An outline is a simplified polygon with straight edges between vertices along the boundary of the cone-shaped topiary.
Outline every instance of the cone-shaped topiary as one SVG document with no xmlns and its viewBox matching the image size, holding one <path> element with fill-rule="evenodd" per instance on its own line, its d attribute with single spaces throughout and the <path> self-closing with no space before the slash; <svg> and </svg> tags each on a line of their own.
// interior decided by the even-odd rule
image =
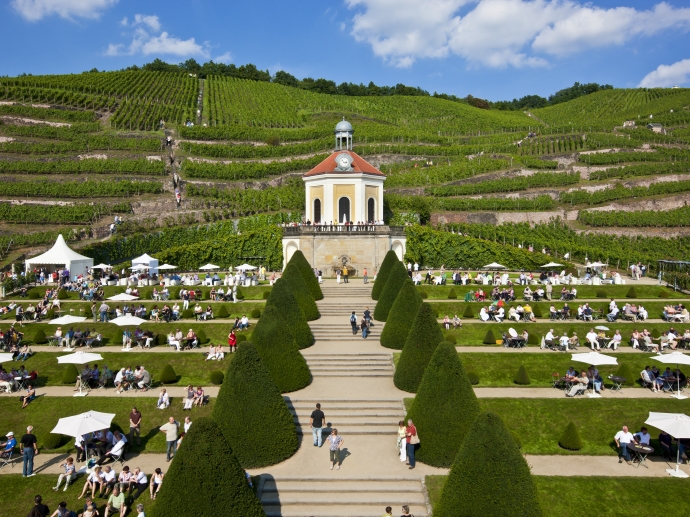
<svg viewBox="0 0 690 517">
<path fill-rule="evenodd" d="M 69 296 L 66 290 L 64 289 L 60 289 L 57 296 L 58 300 L 64 300 L 69 298 Z"/>
<path fill-rule="evenodd" d="M 168 470 L 165 483 L 161 487 L 150 515 L 154 517 L 167 517 L 171 515 L 193 515 L 201 517 L 215 517 L 220 513 L 245 517 L 266 517 L 260 502 L 253 493 L 247 482 L 244 472 L 233 450 L 221 431 L 221 427 L 208 417 L 196 418 Z"/>
<path fill-rule="evenodd" d="M 298 390 L 308 385 L 311 381 L 311 374 L 306 362 L 295 343 L 290 328 L 281 317 L 279 309 L 272 305 L 267 305 L 262 318 L 257 323 L 252 333 L 252 340 L 258 351 L 263 363 L 270 373 L 279 390 L 284 393 Z M 244 344 L 237 348 L 243 348 Z"/>
<path fill-rule="evenodd" d="M 243 291 L 239 285 L 235 294 L 238 301 L 239 300 L 244 300 L 245 298 L 245 296 Z"/>
<path fill-rule="evenodd" d="M 428 293 L 426 290 L 422 289 L 420 289 L 419 292 L 420 297 L 424 300 L 424 299 L 428 299 Z"/>
<path fill-rule="evenodd" d="M 77 377 L 79 373 L 75 365 L 73 364 L 66 364 L 63 372 L 62 383 L 68 385 L 75 384 Z"/>
<path fill-rule="evenodd" d="M 569 422 L 569 423 L 559 441 L 559 445 L 563 448 L 569 450 L 576 451 L 582 449 L 583 445 L 577 428 L 573 422 Z"/>
<path fill-rule="evenodd" d="M 224 373 L 221 371 L 212 371 L 210 375 L 210 379 L 211 383 L 215 385 L 219 385 L 223 384 L 224 378 Z"/>
<path fill-rule="evenodd" d="M 637 298 L 637 294 L 635 289 L 634 287 L 630 287 L 626 294 L 626 298 Z"/>
<path fill-rule="evenodd" d="M 45 332 L 40 328 L 38 328 L 33 334 L 32 339 L 33 343 L 38 345 L 47 343 L 48 341 L 46 337 Z"/>
<path fill-rule="evenodd" d="M 528 345 L 540 345 L 541 343 L 541 335 L 539 335 L 532 333 L 528 333 L 528 337 L 527 342 Z"/>
<path fill-rule="evenodd" d="M 312 321 L 319 318 L 320 314 L 313 297 L 299 269 L 294 265 L 288 264 L 283 273 L 281 278 L 281 282 L 287 282 L 291 292 L 297 301 L 299 306 L 307 321 Z"/>
<path fill-rule="evenodd" d="M 452 332 L 445 333 L 444 340 L 449 342 L 455 345 L 456 343 L 457 345 L 457 339 L 456 335 Z"/>
<path fill-rule="evenodd" d="M 285 460 L 294 454 L 299 445 L 293 416 L 268 370 L 262 361 L 256 347 L 250 342 L 246 342 L 238 349 L 228 367 L 226 379 L 221 388 L 211 416 L 218 424 L 229 443 L 233 446 L 241 465 L 245 468 L 255 468 L 269 466 Z"/>
<path fill-rule="evenodd" d="M 496 339 L 492 330 L 490 329 L 489 329 L 486 334 L 483 341 L 483 344 L 491 345 L 495 345 L 496 343 Z"/>
<path fill-rule="evenodd" d="M 279 317 L 284 321 L 289 328 L 292 336 L 298 348 L 302 349 L 312 346 L 314 342 L 314 336 L 301 309 L 296 299 L 291 292 L 289 283 L 280 279 L 275 284 L 266 303 L 266 307 L 271 305 L 277 308 Z"/>
<path fill-rule="evenodd" d="M 204 330 L 202 329 L 196 329 L 195 332 L 197 336 L 199 343 L 199 345 L 202 345 L 208 342 L 208 340 Z"/>
<path fill-rule="evenodd" d="M 287 266 L 291 264 L 295 265 L 301 274 L 314 300 L 320 300 L 324 298 L 317 278 L 308 262 L 301 251 L 297 250 L 293 254 Z"/>
<path fill-rule="evenodd" d="M 390 274 L 376 305 L 374 312 L 374 319 L 380 321 L 386 321 L 390 311 L 397 296 L 405 281 L 409 279 L 405 266 L 399 261 L 393 264 Z"/>
<path fill-rule="evenodd" d="M 600 289 L 595 292 L 596 298 L 607 298 L 607 294 L 605 290 L 601 289 Z"/>
<path fill-rule="evenodd" d="M 542 318 L 543 316 L 543 314 L 540 306 L 538 305 L 534 305 L 533 308 L 533 313 L 535 318 Z"/>
<path fill-rule="evenodd" d="M 668 292 L 664 290 L 660 290 L 658 294 L 658 298 L 664 299 L 668 299 L 670 296 Z"/>
<path fill-rule="evenodd" d="M 530 385 L 531 381 L 524 365 L 520 365 L 515 377 L 514 382 L 520 385 Z"/>
<path fill-rule="evenodd" d="M 627 379 L 624 383 L 625 386 L 633 387 L 637 378 L 638 377 L 634 376 L 628 364 L 623 363 L 619 367 L 615 375 L 622 378 Z"/>
<path fill-rule="evenodd" d="M 260 318 L 261 314 L 261 313 L 260 309 L 256 308 L 253 308 L 250 314 L 252 318 L 256 319 Z"/>
<path fill-rule="evenodd" d="M 407 417 L 413 420 L 420 436 L 423 440 L 416 454 L 418 460 L 429 465 L 440 467 L 450 467 L 457 454 L 460 447 L 474 420 L 480 413 L 480 407 L 469 379 L 453 345 L 447 342 L 442 342 L 437 347 L 423 375 L 422 380 Z M 445 422 L 444 426 L 439 426 L 438 422 Z"/>
<path fill-rule="evenodd" d="M 447 298 L 450 299 L 456 299 L 458 298 L 457 293 L 454 288 L 451 288 L 448 293 Z"/>
<path fill-rule="evenodd" d="M 477 375 L 476 371 L 470 370 L 471 371 L 467 371 L 467 376 L 473 386 L 479 384 L 480 379 L 478 373 Z"/>
<path fill-rule="evenodd" d="M 408 335 L 394 375 L 395 385 L 400 389 L 413 393 L 417 391 L 425 370 L 438 344 L 443 341 L 443 335 L 432 308 L 428 303 L 423 302 L 416 315 L 411 329 Z"/>
<path fill-rule="evenodd" d="M 221 305 L 217 312 L 214 316 L 217 318 L 228 318 L 230 314 L 226 306 L 225 305 Z"/>
<path fill-rule="evenodd" d="M 512 436 L 499 416 L 490 412 L 484 412 L 477 417 L 465 439 L 452 466 L 438 503 L 434 509 L 434 517 L 503 517 L 509 515 L 513 517 L 542 517 L 543 513 L 540 506 L 536 489 L 529 468 Z M 419 434 L 423 444 L 424 436 Z"/>
<path fill-rule="evenodd" d="M 176 373 L 171 365 L 167 363 L 164 367 L 160 375 L 160 382 L 164 384 L 171 384 L 176 383 L 178 379 Z"/>
<path fill-rule="evenodd" d="M 469 319 L 473 319 L 475 316 L 474 312 L 471 306 L 469 304 L 465 309 L 463 313 L 463 317 Z"/>
<path fill-rule="evenodd" d="M 400 262 L 396 254 L 393 250 L 389 250 L 386 255 L 377 273 L 376 279 L 373 286 L 371 295 L 373 300 L 378 300 L 386 284 L 394 263 L 396 262 Z"/>
<path fill-rule="evenodd" d="M 658 329 L 654 328 L 651 332 L 651 336 L 656 339 L 660 337 L 660 332 Z"/>
<path fill-rule="evenodd" d="M 412 281 L 407 278 L 404 282 L 394 302 L 383 330 L 381 331 L 380 342 L 382 346 L 393 349 L 402 350 L 406 339 L 422 300 Z"/>
</svg>

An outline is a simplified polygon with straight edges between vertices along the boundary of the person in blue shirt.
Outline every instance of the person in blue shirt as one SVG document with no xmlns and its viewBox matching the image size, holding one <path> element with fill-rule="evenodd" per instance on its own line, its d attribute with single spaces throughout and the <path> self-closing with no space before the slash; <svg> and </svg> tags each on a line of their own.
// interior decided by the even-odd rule
<svg viewBox="0 0 690 517">
<path fill-rule="evenodd" d="M 17 443 L 13 432 L 9 432 L 6 436 L 7 440 L 0 445 L 2 447 L 2 451 L 0 452 L 0 456 L 9 456 L 9 453 L 16 447 Z"/>
</svg>

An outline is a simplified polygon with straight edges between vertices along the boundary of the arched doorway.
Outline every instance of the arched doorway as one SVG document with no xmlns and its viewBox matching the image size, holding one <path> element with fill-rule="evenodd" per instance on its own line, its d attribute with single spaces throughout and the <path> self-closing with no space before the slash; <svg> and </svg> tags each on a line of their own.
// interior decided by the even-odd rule
<svg viewBox="0 0 690 517">
<path fill-rule="evenodd" d="M 284 259 L 286 265 L 289 260 L 290 260 L 295 252 L 299 249 L 297 245 L 294 241 L 291 241 L 287 243 L 285 250 L 285 254 Z"/>
<path fill-rule="evenodd" d="M 313 223 L 320 223 L 321 221 L 321 203 L 320 199 L 316 199 L 314 200 L 313 213 Z"/>
<path fill-rule="evenodd" d="M 338 222 L 343 223 L 351 220 L 350 215 L 350 202 L 349 198 L 345 197 L 341 197 L 338 202 Z"/>
<path fill-rule="evenodd" d="M 367 206 L 367 221 L 368 223 L 372 223 L 376 221 L 375 201 L 376 200 L 372 197 L 368 199 Z"/>
</svg>

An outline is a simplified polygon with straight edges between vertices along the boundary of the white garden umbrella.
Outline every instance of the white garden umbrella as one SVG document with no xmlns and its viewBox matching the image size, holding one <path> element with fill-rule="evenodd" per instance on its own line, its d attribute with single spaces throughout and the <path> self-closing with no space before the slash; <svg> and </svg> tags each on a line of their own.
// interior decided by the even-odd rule
<svg viewBox="0 0 690 517">
<path fill-rule="evenodd" d="M 670 413 L 650 412 L 648 418 L 645 423 L 656 428 L 666 432 L 677 439 L 686 439 L 690 438 L 690 417 L 684 414 L 676 413 Z M 676 469 L 666 469 L 667 473 L 674 477 L 687 478 L 689 474 L 679 470 L 680 456 L 680 452 L 678 448 L 677 457 Z"/>
<path fill-rule="evenodd" d="M 258 268 L 256 267 L 245 263 L 235 268 L 237 270 L 253 270 Z"/>
<path fill-rule="evenodd" d="M 506 267 L 502 265 L 495 262 L 494 262 L 484 266 L 483 267 L 482 269 L 506 269 Z"/>
<path fill-rule="evenodd" d="M 685 365 L 690 365 L 690 356 L 687 355 L 680 352 L 674 352 L 664 355 L 658 354 L 651 358 L 665 364 L 676 364 L 676 368 L 678 369 L 678 365 L 682 364 Z M 681 400 L 688 398 L 688 397 L 680 394 L 680 377 L 677 380 L 677 393 L 671 396 Z"/>
<path fill-rule="evenodd" d="M 596 331 L 597 330 L 608 331 L 610 330 L 608 327 L 601 325 L 597 326 L 595 326 Z"/>
<path fill-rule="evenodd" d="M 103 269 L 101 270 L 111 269 L 112 267 L 111 265 L 107 265 L 102 263 L 98 265 L 92 267 L 92 269 Z"/>
<path fill-rule="evenodd" d="M 602 267 L 607 265 L 607 264 L 600 262 L 596 262 L 588 264 L 588 267 Z"/>
<path fill-rule="evenodd" d="M 128 315 L 118 317 L 114 319 L 110 320 L 110 323 L 116 324 L 118 326 L 137 326 L 148 322 L 141 318 L 127 314 Z"/>
<path fill-rule="evenodd" d="M 572 354 L 572 360 L 578 362 L 589 364 L 594 366 L 611 365 L 617 365 L 617 358 L 596 352 L 589 352 L 587 353 Z M 592 392 L 587 394 L 589 398 L 599 398 L 602 396 L 594 392 L 594 382 L 592 382 Z"/>
<path fill-rule="evenodd" d="M 81 436 L 93 432 L 109 428 L 116 414 L 105 413 L 94 411 L 89 411 L 84 413 L 64 418 L 60 418 L 54 429 L 50 432 L 53 434 L 60 434 L 75 437 Z"/>
<path fill-rule="evenodd" d="M 218 266 L 210 263 L 200 267 L 199 270 L 209 270 L 220 269 L 220 266 Z"/>
<path fill-rule="evenodd" d="M 121 293 L 110 297 L 108 297 L 108 300 L 115 301 L 131 301 L 139 299 L 139 297 L 124 293 Z"/>
<path fill-rule="evenodd" d="M 13 354 L 11 353 L 0 353 L 0 363 L 8 362 L 13 361 Z"/>
<path fill-rule="evenodd" d="M 99 361 L 103 360 L 102 356 L 96 353 L 82 352 L 74 352 L 76 353 L 58 357 L 58 364 L 77 364 L 82 365 L 91 362 Z M 85 396 L 89 393 L 82 391 L 82 384 L 80 381 L 78 392 L 74 396 Z"/>
<path fill-rule="evenodd" d="M 128 269 L 132 270 L 136 270 L 137 271 L 147 269 L 149 268 L 149 266 L 144 264 L 137 264 L 139 265 L 132 266 Z"/>
<path fill-rule="evenodd" d="M 161 265 L 163 266 L 158 266 L 157 270 L 168 270 L 177 269 L 177 266 L 166 264 Z"/>
<path fill-rule="evenodd" d="M 49 324 L 60 325 L 68 325 L 76 323 L 80 323 L 86 320 L 88 318 L 81 316 L 66 315 L 52 320 L 48 322 Z"/>
<path fill-rule="evenodd" d="M 546 264 L 541 266 L 541 268 L 548 268 L 557 267 L 561 267 L 564 265 L 562 264 L 561 264 L 553 262 L 550 262 Z"/>
</svg>

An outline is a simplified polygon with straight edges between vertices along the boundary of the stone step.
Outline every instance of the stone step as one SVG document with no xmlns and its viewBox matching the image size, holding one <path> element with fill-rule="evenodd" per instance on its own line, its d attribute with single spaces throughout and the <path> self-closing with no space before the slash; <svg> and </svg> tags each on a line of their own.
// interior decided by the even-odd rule
<svg viewBox="0 0 690 517">
<path fill-rule="evenodd" d="M 335 403 L 327 408 L 325 404 L 322 404 L 322 409 L 327 410 L 329 415 L 335 412 L 339 412 L 356 414 L 355 412 L 363 411 L 367 412 L 386 413 L 398 414 L 400 411 L 404 411 L 403 406 L 401 401 L 393 401 L 386 405 L 363 404 L 359 405 L 354 405 L 350 404 L 342 406 Z M 288 401 L 288 406 L 294 411 L 302 413 L 305 412 L 310 412 L 315 409 L 315 404 L 307 404 L 301 403 L 291 404 Z"/>
<path fill-rule="evenodd" d="M 314 364 L 308 361 L 309 368 L 313 372 L 317 371 L 352 372 L 381 371 L 393 371 L 393 368 L 391 364 L 352 365 L 334 363 L 326 364 Z"/>
<path fill-rule="evenodd" d="M 268 517 L 370 517 L 379 515 L 383 513 L 386 506 L 392 506 L 394 503 L 384 503 L 383 506 L 379 504 L 365 504 L 351 505 L 344 507 L 330 499 L 327 504 L 310 506 L 305 504 L 293 505 L 264 505 L 264 511 Z M 421 505 L 410 505 L 411 514 L 417 517 L 428 517 L 426 507 Z M 400 505 L 395 505 L 399 507 L 395 511 L 400 512 Z"/>
<path fill-rule="evenodd" d="M 393 432 L 397 432 L 398 423 L 403 416 L 394 417 L 390 416 L 380 417 L 346 417 L 332 418 L 328 415 L 326 419 L 330 427 L 335 427 L 339 429 L 342 427 L 365 427 L 375 429 L 381 429 L 392 428 Z M 307 432 L 312 432 L 307 418 L 301 424 L 293 414 L 293 421 L 298 425 L 307 430 Z"/>
<path fill-rule="evenodd" d="M 381 372 L 363 372 L 359 371 L 347 372 L 336 372 L 326 371 L 314 372 L 312 369 L 312 373 L 314 377 L 354 377 L 354 378 L 358 377 L 362 378 L 363 377 L 392 377 L 393 371 L 387 373 Z"/>
<path fill-rule="evenodd" d="M 384 368 L 389 369 L 393 367 L 390 361 L 384 361 L 362 362 L 347 364 L 340 360 L 311 360 L 307 358 L 307 363 L 310 368 L 329 368 L 351 370 L 366 368 Z"/>
<path fill-rule="evenodd" d="M 385 491 L 371 492 L 350 492 L 342 495 L 337 487 L 333 487 L 330 492 L 285 492 L 281 488 L 280 492 L 264 492 L 261 499 L 262 504 L 278 504 L 282 507 L 289 505 L 315 504 L 314 505 L 332 504 L 337 501 L 337 505 L 352 506 L 363 504 L 382 505 L 381 511 L 388 505 L 393 505 L 391 499 L 395 499 L 403 504 L 410 504 L 425 505 L 423 492 L 391 493 Z"/>
<path fill-rule="evenodd" d="M 264 481 L 263 493 L 280 492 L 332 492 L 336 490 L 340 492 L 359 492 L 363 493 L 374 492 L 389 492 L 393 493 L 400 492 L 422 492 L 422 486 L 418 480 L 397 478 L 385 479 L 325 479 L 321 478 L 311 479 L 271 479 Z"/>
<path fill-rule="evenodd" d="M 381 427 L 365 425 L 354 425 L 350 424 L 344 425 L 339 425 L 335 426 L 341 435 L 360 435 L 365 436 L 369 435 L 386 436 L 393 437 L 397 436 L 397 421 L 391 430 L 387 429 L 392 426 L 381 426 Z M 296 432 L 298 435 L 311 436 L 312 432 L 310 426 L 306 425 L 304 426 L 298 426 Z"/>
<path fill-rule="evenodd" d="M 377 418 L 386 419 L 395 418 L 397 422 L 404 413 L 404 411 L 401 407 L 397 409 L 383 410 L 378 410 L 374 409 L 357 411 L 345 410 L 329 409 L 327 415 L 327 420 L 337 420 L 353 418 L 364 418 L 368 419 L 373 418 Z M 311 408 L 304 410 L 291 410 L 292 414 L 300 417 L 308 419 L 313 408 Z"/>
</svg>

